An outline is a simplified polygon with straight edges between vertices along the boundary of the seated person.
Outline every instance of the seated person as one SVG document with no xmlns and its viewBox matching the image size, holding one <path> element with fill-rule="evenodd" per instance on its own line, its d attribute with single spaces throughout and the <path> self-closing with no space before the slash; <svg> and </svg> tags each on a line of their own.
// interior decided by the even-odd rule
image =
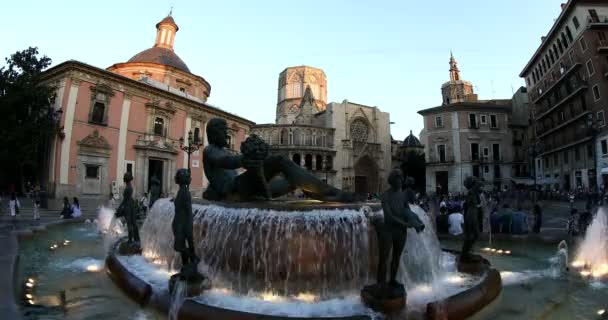
<svg viewBox="0 0 608 320">
<path fill-rule="evenodd" d="M 463 233 L 464 215 L 458 212 L 456 212 L 449 215 L 449 233 L 452 235 L 459 235 Z"/>
<path fill-rule="evenodd" d="M 73 218 L 73 211 L 72 206 L 71 206 L 67 197 L 64 197 L 63 202 L 63 208 L 60 214 L 61 218 L 64 219 L 69 219 Z"/>
</svg>

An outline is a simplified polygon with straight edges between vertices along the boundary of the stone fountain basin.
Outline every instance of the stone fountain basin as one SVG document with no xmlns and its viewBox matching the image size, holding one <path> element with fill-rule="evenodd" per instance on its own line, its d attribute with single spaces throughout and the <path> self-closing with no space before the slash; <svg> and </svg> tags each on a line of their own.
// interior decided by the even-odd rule
<svg viewBox="0 0 608 320">
<path fill-rule="evenodd" d="M 425 319 L 433 320 L 446 319 L 464 319 L 478 312 L 496 298 L 502 289 L 502 282 L 499 272 L 491 267 L 486 259 L 482 259 L 476 270 L 483 273 L 482 280 L 466 290 L 441 300 L 431 302 L 426 305 Z M 133 270 L 126 259 L 145 259 L 140 256 L 128 258 L 118 255 L 118 249 L 120 242 L 126 239 L 121 239 L 115 243 L 109 252 L 106 261 L 106 270 L 112 280 L 133 299 L 142 305 L 151 307 L 166 314 L 169 309 L 171 300 L 167 287 L 157 280 L 152 280 L 140 274 L 138 270 Z M 323 316 L 314 316 L 300 317 L 266 314 L 236 310 L 216 306 L 203 302 L 195 297 L 194 299 L 186 299 L 178 313 L 179 319 L 223 319 L 248 320 L 252 319 L 267 320 L 289 319 L 296 320 L 322 319 L 327 320 L 355 320 L 372 319 L 370 311 L 352 315 L 327 317 Z M 397 315 L 393 315 L 392 319 L 407 319 L 407 310 Z M 163 282 L 168 283 L 168 274 Z"/>
<path fill-rule="evenodd" d="M 340 204 L 312 202 L 279 202 L 222 204 L 203 201 L 193 205 L 194 221 L 194 234 L 196 249 L 202 260 L 223 276 L 237 272 L 260 280 L 259 287 L 244 287 L 258 292 L 268 288 L 281 294 L 288 294 L 303 288 L 323 297 L 323 292 L 314 289 L 326 287 L 359 292 L 370 274 L 374 274 L 376 255 L 376 234 L 367 218 L 368 213 L 381 210 L 379 204 Z M 429 303 L 426 309 L 426 317 L 430 319 L 460 319 L 474 314 L 494 299 L 501 290 L 500 275 L 481 258 L 480 264 L 460 271 L 482 273 L 484 278 L 473 287 L 448 298 Z M 179 268 L 178 260 L 172 247 L 173 239 L 170 231 L 173 203 L 162 199 L 152 210 L 142 229 L 142 243 L 145 258 L 150 262 L 161 257 L 165 259 L 162 263 L 175 269 Z M 108 271 L 114 281 L 140 303 L 149 304 L 162 311 L 166 311 L 170 300 L 163 285 L 147 286 L 146 279 L 131 271 L 122 257 L 113 249 L 108 256 Z M 204 302 L 187 299 L 180 311 L 180 318 L 217 319 L 284 319 L 289 317 L 245 312 L 211 305 Z M 358 314 L 341 317 L 291 317 L 295 319 L 369 319 L 369 310 Z M 234 278 L 228 281 L 238 295 L 240 284 L 234 285 Z M 300 279 L 306 279 L 308 288 L 299 287 Z"/>
</svg>

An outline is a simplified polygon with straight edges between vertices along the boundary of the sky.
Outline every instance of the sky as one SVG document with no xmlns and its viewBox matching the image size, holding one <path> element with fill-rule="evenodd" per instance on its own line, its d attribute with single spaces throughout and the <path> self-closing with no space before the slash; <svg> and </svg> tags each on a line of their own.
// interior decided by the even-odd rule
<svg viewBox="0 0 608 320">
<path fill-rule="evenodd" d="M 432 0 L 422 1 L 400 0 L 311 0 L 307 1 L 271 0 L 232 0 L 210 1 L 176 0 L 34 1 L 22 0 L 3 3 L 1 24 L 3 39 L 0 49 L 0 58 L 31 46 L 37 46 L 40 52 L 53 60 L 53 65 L 72 59 L 103 68 L 119 62 L 125 62 L 138 52 L 153 46 L 156 33 L 155 24 L 165 17 L 173 6 L 173 16 L 179 27 L 175 42 L 175 51 L 186 63 L 192 72 L 205 78 L 211 85 L 210 103 L 258 123 L 274 123 L 279 72 L 290 66 L 307 65 L 324 69 L 328 82 L 328 102 L 350 101 L 379 108 L 391 114 L 391 136 L 401 141 L 412 129 L 416 136 L 423 127 L 422 118 L 416 111 L 441 105 L 441 85 L 449 79 L 449 56 L 451 50 L 459 64 L 462 78 L 472 82 L 480 99 L 508 98 L 525 82 L 518 76 L 560 13 L 560 0 Z"/>
</svg>

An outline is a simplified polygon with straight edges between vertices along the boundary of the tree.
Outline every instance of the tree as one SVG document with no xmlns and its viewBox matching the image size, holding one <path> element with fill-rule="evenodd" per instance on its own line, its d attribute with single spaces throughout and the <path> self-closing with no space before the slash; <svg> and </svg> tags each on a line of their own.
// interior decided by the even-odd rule
<svg viewBox="0 0 608 320">
<path fill-rule="evenodd" d="M 414 178 L 415 182 L 415 189 L 421 193 L 425 193 L 426 185 L 426 172 L 425 170 L 426 166 L 425 157 L 424 153 L 420 153 L 416 151 L 410 150 L 406 154 L 402 161 L 401 169 L 405 176 L 409 176 Z"/>
<path fill-rule="evenodd" d="M 28 170 L 27 174 L 30 179 L 35 179 L 40 182 L 41 177 L 38 173 L 46 162 L 46 150 L 49 140 L 57 131 L 57 113 L 53 108 L 56 88 L 40 81 L 43 72 L 51 63 L 51 59 L 45 56 L 40 57 L 37 47 L 31 47 L 22 51 L 18 51 L 6 59 L 6 66 L 0 67 L 0 163 L 2 170 L 10 173 L 3 182 L 7 184 L 18 183 L 24 191 L 25 170 Z"/>
</svg>

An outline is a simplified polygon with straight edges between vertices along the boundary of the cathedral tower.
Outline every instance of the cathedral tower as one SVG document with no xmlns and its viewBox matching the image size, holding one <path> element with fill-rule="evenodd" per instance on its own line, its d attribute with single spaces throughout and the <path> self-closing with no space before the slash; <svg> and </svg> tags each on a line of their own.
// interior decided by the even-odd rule
<svg viewBox="0 0 608 320">
<path fill-rule="evenodd" d="M 325 73 L 320 69 L 307 66 L 299 66 L 295 67 L 289 67 L 280 73 L 278 85 L 278 94 L 275 124 L 290 124 L 294 122 L 297 115 L 307 87 L 310 87 L 314 99 L 315 113 L 325 110 L 327 102 L 327 81 Z"/>
<path fill-rule="evenodd" d="M 457 62 L 451 53 L 450 58 L 450 70 L 449 68 L 450 76 L 450 81 L 443 84 L 441 90 L 442 90 L 443 104 L 446 105 L 468 101 L 476 101 L 477 99 L 475 93 L 474 95 L 473 87 L 471 83 L 460 78 L 460 70 L 458 69 Z"/>
</svg>

